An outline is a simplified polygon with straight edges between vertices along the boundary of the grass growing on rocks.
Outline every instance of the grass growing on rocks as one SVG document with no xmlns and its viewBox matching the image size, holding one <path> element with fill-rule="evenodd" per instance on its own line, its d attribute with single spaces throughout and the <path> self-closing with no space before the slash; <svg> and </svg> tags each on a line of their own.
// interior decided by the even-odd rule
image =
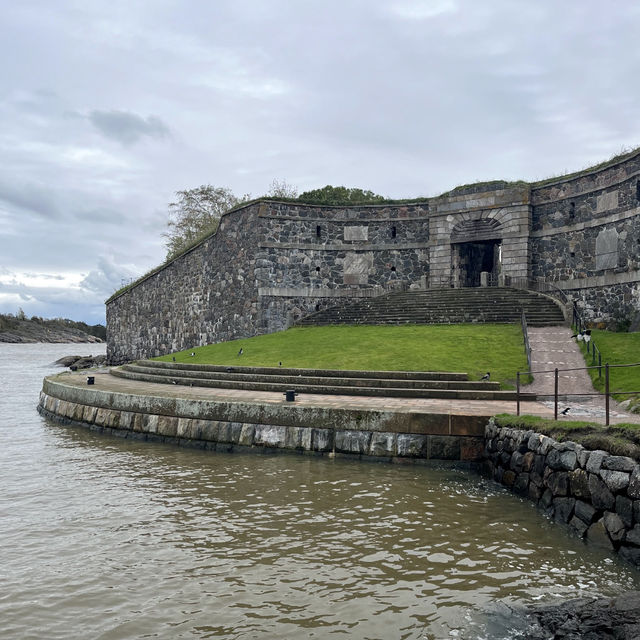
<svg viewBox="0 0 640 640">
<path fill-rule="evenodd" d="M 602 363 L 621 364 L 640 363 L 640 332 L 626 333 L 592 329 L 592 339 L 602 354 Z M 610 368 L 610 388 L 612 392 L 619 392 L 640 391 L 640 366 L 619 368 L 615 367 Z M 605 387 L 604 366 L 600 377 L 597 369 L 590 369 L 589 373 L 593 381 L 594 387 L 600 391 L 604 391 Z M 616 400 L 621 401 L 631 398 L 631 406 L 640 406 L 640 394 L 634 395 L 627 393 L 622 393 L 615 396 Z M 592 354 L 586 354 L 586 348 L 584 343 L 580 343 L 587 366 L 592 366 Z"/>
<path fill-rule="evenodd" d="M 494 419 L 498 426 L 534 431 L 548 436 L 560 442 L 565 441 L 572 441 L 580 444 L 589 450 L 602 449 L 614 455 L 628 456 L 640 461 L 640 424 L 622 423 L 606 427 L 593 422 L 585 421 L 560 421 L 527 415 L 518 416 L 507 414 L 498 414 Z"/>
<path fill-rule="evenodd" d="M 177 362 L 253 366 L 277 367 L 280 361 L 284 367 L 328 369 L 443 371 L 467 372 L 471 380 L 478 380 L 489 370 L 493 381 L 501 381 L 506 388 L 513 387 L 516 371 L 527 368 L 520 325 L 488 324 L 461 324 L 453 325 L 356 326 L 343 325 L 320 327 L 297 327 L 281 332 L 195 348 L 161 357 L 160 360 L 171 361 L 174 355 Z M 244 353 L 240 356 L 236 355 L 242 347 Z"/>
</svg>

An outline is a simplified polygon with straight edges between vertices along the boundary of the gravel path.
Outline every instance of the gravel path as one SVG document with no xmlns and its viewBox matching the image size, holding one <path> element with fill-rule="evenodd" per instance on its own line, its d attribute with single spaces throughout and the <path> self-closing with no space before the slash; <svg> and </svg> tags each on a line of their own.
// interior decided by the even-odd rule
<svg viewBox="0 0 640 640">
<path fill-rule="evenodd" d="M 551 327 L 532 327 L 528 329 L 534 377 L 533 383 L 524 387 L 523 391 L 550 396 L 539 400 L 544 404 L 553 408 L 554 380 L 554 369 L 559 368 L 559 380 L 558 391 L 560 400 L 559 412 L 570 406 L 568 416 L 558 416 L 565 419 L 593 419 L 605 422 L 605 399 L 594 389 L 587 370 L 560 371 L 564 369 L 579 369 L 585 367 L 585 361 L 576 341 L 571 337 L 572 333 L 571 329 L 565 326 L 553 326 Z M 610 417 L 612 423 L 623 421 L 640 423 L 640 415 L 626 412 L 611 398 L 610 403 Z"/>
</svg>

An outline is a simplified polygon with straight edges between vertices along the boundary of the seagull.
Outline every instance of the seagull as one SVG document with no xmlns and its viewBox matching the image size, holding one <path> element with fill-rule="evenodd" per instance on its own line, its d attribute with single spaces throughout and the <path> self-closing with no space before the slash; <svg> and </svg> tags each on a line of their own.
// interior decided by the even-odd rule
<svg viewBox="0 0 640 640">
<path fill-rule="evenodd" d="M 487 372 L 481 379 L 482 381 L 487 380 L 487 381 L 490 380 L 490 372 Z"/>
<path fill-rule="evenodd" d="M 191 357 L 194 357 L 196 355 L 195 352 L 191 352 Z"/>
<path fill-rule="evenodd" d="M 243 348 L 240 348 L 240 349 L 237 355 L 238 357 L 242 355 L 243 353 Z"/>
<path fill-rule="evenodd" d="M 561 414 L 566 415 L 567 415 L 571 408 L 570 407 L 566 407 L 565 409 L 561 411 Z"/>
</svg>

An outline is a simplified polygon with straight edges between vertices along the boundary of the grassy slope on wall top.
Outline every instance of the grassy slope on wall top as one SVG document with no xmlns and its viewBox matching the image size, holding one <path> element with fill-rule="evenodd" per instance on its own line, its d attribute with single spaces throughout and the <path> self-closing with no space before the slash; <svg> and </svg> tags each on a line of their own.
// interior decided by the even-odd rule
<svg viewBox="0 0 640 640">
<path fill-rule="evenodd" d="M 190 349 L 176 354 L 176 362 L 277 367 L 280 361 L 284 367 L 368 370 L 465 371 L 471 380 L 476 380 L 490 370 L 492 380 L 499 381 L 509 387 L 514 384 L 516 371 L 526 369 L 527 365 L 520 325 L 461 324 L 455 325 L 354 326 L 300 327 L 277 333 Z M 171 362 L 172 354 L 158 359 Z M 242 347 L 243 355 L 237 355 Z"/>
<path fill-rule="evenodd" d="M 628 456 L 640 461 L 640 424 L 626 423 L 615 424 L 607 427 L 590 421 L 564 420 L 560 421 L 527 415 L 518 416 L 507 414 L 495 415 L 495 421 L 498 426 L 532 431 L 546 435 L 560 442 L 569 441 L 578 443 L 590 450 L 604 450 L 615 455 Z"/>
</svg>

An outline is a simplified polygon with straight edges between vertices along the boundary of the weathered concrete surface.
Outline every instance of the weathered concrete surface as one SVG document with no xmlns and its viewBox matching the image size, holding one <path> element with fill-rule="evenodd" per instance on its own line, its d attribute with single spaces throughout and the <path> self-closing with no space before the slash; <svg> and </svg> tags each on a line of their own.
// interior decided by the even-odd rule
<svg viewBox="0 0 640 640">
<path fill-rule="evenodd" d="M 478 461 L 483 451 L 484 429 L 488 416 L 514 408 L 511 402 L 450 401 L 417 399 L 308 395 L 299 395 L 294 403 L 286 402 L 283 394 L 267 392 L 248 392 L 224 389 L 194 388 L 123 380 L 104 373 L 95 374 L 95 385 L 86 385 L 86 375 L 66 373 L 44 379 L 40 410 L 62 421 L 86 424 L 121 435 L 128 434 L 212 449 L 221 446 L 282 449 L 394 459 Z M 536 413 L 536 406 L 531 406 L 529 413 Z"/>
</svg>

